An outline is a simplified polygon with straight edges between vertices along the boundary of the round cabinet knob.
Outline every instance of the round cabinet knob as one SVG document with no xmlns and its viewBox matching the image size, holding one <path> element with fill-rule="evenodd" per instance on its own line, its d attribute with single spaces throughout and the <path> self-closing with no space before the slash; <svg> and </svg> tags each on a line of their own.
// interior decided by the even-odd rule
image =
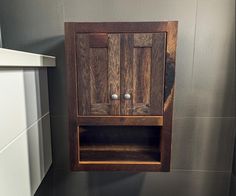
<svg viewBox="0 0 236 196">
<path fill-rule="evenodd" d="M 116 94 L 112 94 L 111 96 L 112 100 L 117 100 L 118 99 L 118 95 Z"/>
<path fill-rule="evenodd" d="M 128 100 L 129 98 L 130 100 L 131 96 L 129 93 L 125 93 L 127 94 L 124 94 L 124 98 Z"/>
</svg>

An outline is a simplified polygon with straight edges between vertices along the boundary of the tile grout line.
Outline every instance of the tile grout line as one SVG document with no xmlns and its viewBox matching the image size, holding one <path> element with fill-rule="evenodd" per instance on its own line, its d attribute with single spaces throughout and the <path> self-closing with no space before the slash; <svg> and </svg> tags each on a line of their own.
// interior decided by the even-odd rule
<svg viewBox="0 0 236 196">
<path fill-rule="evenodd" d="M 182 169 L 171 169 L 170 172 L 167 173 L 176 172 L 198 172 L 213 173 L 227 173 L 231 174 L 233 172 L 230 170 L 194 170 L 188 169 L 190 170 Z M 70 169 L 66 168 L 68 169 L 59 168 L 55 168 L 55 167 L 53 168 L 54 172 L 58 171 L 62 171 L 71 172 Z M 125 171 L 120 171 L 123 172 L 127 172 Z M 158 173 L 160 173 L 159 171 Z M 161 173 L 163 173 L 162 171 Z"/>
<path fill-rule="evenodd" d="M 23 130 L 15 137 L 7 144 L 0 150 L 0 154 L 5 151 L 8 147 L 18 139 L 31 128 L 35 125 L 45 117 L 51 113 L 48 112 L 46 113 L 34 122 L 29 126 Z"/>
<path fill-rule="evenodd" d="M 182 172 L 180 171 L 187 172 L 200 172 L 215 173 L 230 173 L 233 171 L 229 170 L 199 170 L 201 169 L 197 170 L 196 169 L 194 170 L 179 169 L 173 169 L 170 171 L 178 172 Z"/>
<path fill-rule="evenodd" d="M 186 119 L 198 119 L 196 118 L 203 119 L 236 119 L 236 117 L 232 116 L 233 117 L 219 117 L 209 116 L 211 117 L 205 116 L 207 117 L 203 116 L 185 116 L 181 117 L 177 117 L 173 118 L 173 120 Z"/>
<path fill-rule="evenodd" d="M 198 19 L 197 21 L 198 13 L 198 8 L 199 0 L 196 0 L 196 6 L 195 21 L 195 25 L 194 34 L 194 38 L 193 42 L 194 40 L 193 51 L 193 55 L 192 66 L 191 81 L 191 96 L 193 92 L 194 74 L 194 71 L 195 59 L 196 43 L 197 26 Z"/>
<path fill-rule="evenodd" d="M 180 117 L 176 117 L 172 118 L 175 120 L 176 119 L 183 119 L 188 118 L 186 119 L 190 118 L 188 119 L 201 118 L 208 118 L 223 119 L 236 119 L 236 117 L 234 116 L 184 116 Z M 67 118 L 67 115 L 54 115 L 50 114 L 50 117 L 53 118 Z"/>
</svg>

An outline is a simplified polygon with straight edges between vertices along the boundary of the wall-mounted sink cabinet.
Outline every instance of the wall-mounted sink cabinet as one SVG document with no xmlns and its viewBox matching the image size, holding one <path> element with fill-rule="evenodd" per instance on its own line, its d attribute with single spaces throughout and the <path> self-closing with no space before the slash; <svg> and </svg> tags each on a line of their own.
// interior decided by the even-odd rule
<svg viewBox="0 0 236 196">
<path fill-rule="evenodd" d="M 0 188 L 0 195 L 5 196 L 17 196 L 15 195 L 30 196 L 34 194 L 50 167 L 52 162 L 51 139 L 50 120 L 48 94 L 47 67 L 55 67 L 55 57 L 41 55 L 12 50 L 4 49 L 0 48 Z"/>
<path fill-rule="evenodd" d="M 133 22 L 126 23 L 66 23 L 65 28 L 69 99 L 69 118 L 71 165 L 73 170 L 125 170 L 148 171 L 169 171 L 170 167 L 172 112 L 174 92 L 175 58 L 177 27 L 177 22 Z"/>
</svg>

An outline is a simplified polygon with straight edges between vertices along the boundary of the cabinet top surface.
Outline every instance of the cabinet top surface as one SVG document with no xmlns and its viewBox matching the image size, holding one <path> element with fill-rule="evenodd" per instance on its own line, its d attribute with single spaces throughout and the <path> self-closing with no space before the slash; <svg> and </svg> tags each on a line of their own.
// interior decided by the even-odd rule
<svg viewBox="0 0 236 196">
<path fill-rule="evenodd" d="M 0 67 L 52 67 L 56 66 L 56 58 L 52 56 L 43 55 L 39 54 L 25 52 L 14 50 L 0 48 Z"/>
</svg>

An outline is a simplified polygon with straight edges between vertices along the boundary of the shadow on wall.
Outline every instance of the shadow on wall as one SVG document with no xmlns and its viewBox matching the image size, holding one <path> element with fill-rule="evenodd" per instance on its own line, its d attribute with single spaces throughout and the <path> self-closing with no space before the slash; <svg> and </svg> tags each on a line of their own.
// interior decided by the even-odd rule
<svg viewBox="0 0 236 196">
<path fill-rule="evenodd" d="M 109 195 L 112 193 L 113 196 L 128 195 L 140 195 L 145 178 L 145 173 L 138 173 L 116 172 L 89 172 L 88 175 L 88 187 L 90 187 L 91 188 L 89 193 L 88 196 L 105 195 Z M 126 185 L 128 184 L 129 186 Z"/>
<path fill-rule="evenodd" d="M 118 172 L 109 172 L 105 171 L 101 172 L 92 171 L 88 172 L 73 172 L 62 170 L 57 170 L 54 175 L 54 189 L 56 190 L 55 195 L 65 196 L 66 195 L 75 196 L 79 195 L 84 196 L 109 196 L 107 195 L 118 196 L 122 195 L 125 196 L 136 196 L 141 195 L 142 190 L 145 179 L 145 173 L 140 173 Z"/>
</svg>

